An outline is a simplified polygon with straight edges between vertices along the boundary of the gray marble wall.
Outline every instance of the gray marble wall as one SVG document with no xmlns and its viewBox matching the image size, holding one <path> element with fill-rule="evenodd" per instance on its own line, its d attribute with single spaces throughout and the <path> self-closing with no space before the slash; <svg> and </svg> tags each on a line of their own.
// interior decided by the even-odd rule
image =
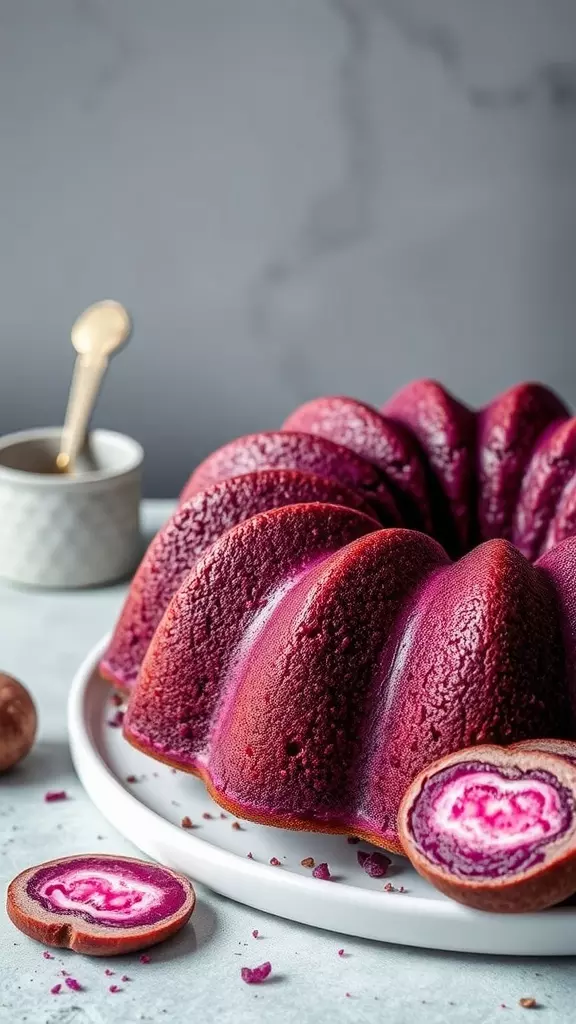
<svg viewBox="0 0 576 1024">
<path fill-rule="evenodd" d="M 468 401 L 478 404 L 519 378 L 542 378 L 576 401 L 576 4 L 571 0 L 4 0 L 0 7 L 0 295 L 0 431 L 61 420 L 70 371 L 69 325 L 78 311 L 98 297 L 115 296 L 131 307 L 137 326 L 132 345 L 115 362 L 98 409 L 97 422 L 134 433 L 148 449 L 148 493 L 174 494 L 195 461 L 231 435 L 276 424 L 297 403 L 317 393 L 346 392 L 379 403 L 411 376 L 437 375 Z"/>
</svg>

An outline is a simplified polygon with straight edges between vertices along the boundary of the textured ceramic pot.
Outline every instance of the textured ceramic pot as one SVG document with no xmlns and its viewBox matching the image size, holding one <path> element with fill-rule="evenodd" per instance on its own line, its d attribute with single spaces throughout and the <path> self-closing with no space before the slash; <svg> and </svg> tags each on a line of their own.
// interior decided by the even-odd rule
<svg viewBox="0 0 576 1024">
<path fill-rule="evenodd" d="M 109 430 L 95 430 L 90 435 L 89 449 L 79 461 L 75 475 L 57 474 L 53 470 L 62 428 L 41 428 L 0 437 L 0 576 L 15 583 L 39 587 L 83 587 L 111 582 L 127 575 L 134 569 L 141 554 L 139 511 L 143 449 L 134 439 Z"/>
</svg>

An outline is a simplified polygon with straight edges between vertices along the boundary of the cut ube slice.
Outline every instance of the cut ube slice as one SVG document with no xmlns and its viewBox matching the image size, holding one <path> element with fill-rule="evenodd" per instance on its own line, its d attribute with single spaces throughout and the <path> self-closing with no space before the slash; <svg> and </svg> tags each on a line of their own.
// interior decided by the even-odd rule
<svg viewBox="0 0 576 1024">
<path fill-rule="evenodd" d="M 196 494 L 176 510 L 151 543 L 133 580 L 110 644 L 99 666 L 101 675 L 123 690 L 132 689 L 154 633 L 172 597 L 201 556 L 228 530 L 260 512 L 279 507 L 318 502 L 358 509 L 373 518 L 372 508 L 358 493 L 333 481 L 293 470 L 274 469 L 244 474 L 218 483 Z"/>
<path fill-rule="evenodd" d="M 471 907 L 492 912 L 532 912 L 554 905 L 576 892 L 576 766 L 565 758 L 542 750 L 515 747 L 507 748 L 486 745 L 464 750 L 439 760 L 420 773 L 408 789 L 400 807 L 398 823 L 403 849 L 417 871 L 443 893 Z"/>
<path fill-rule="evenodd" d="M 194 889 L 186 877 L 159 865 L 131 858 L 109 855 L 84 854 L 53 860 L 25 870 L 9 884 L 7 896 L 7 914 L 20 931 L 45 945 L 71 949 L 82 954 L 101 956 L 125 954 L 157 944 L 181 929 L 191 916 L 195 903 Z"/>
</svg>

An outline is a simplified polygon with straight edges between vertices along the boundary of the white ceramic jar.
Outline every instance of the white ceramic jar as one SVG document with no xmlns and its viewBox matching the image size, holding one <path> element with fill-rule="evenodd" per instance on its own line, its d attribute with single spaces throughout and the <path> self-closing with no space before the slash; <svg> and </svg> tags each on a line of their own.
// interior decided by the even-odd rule
<svg viewBox="0 0 576 1024">
<path fill-rule="evenodd" d="M 0 437 L 0 576 L 13 582 L 36 587 L 86 587 L 118 580 L 133 571 L 141 554 L 139 511 L 143 449 L 134 439 L 115 432 L 101 429 L 91 432 L 87 454 L 80 460 L 73 476 L 53 472 L 62 428 L 41 428 Z"/>
</svg>

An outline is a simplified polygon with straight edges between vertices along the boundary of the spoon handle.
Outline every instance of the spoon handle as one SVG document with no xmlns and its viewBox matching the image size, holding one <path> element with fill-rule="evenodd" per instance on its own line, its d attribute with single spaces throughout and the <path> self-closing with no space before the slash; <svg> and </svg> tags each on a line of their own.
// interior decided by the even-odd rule
<svg viewBox="0 0 576 1024">
<path fill-rule="evenodd" d="M 75 363 L 73 377 L 57 463 L 59 470 L 73 472 L 76 458 L 83 445 L 88 424 L 108 362 L 107 355 L 100 353 L 85 353 L 78 356 Z"/>
</svg>

